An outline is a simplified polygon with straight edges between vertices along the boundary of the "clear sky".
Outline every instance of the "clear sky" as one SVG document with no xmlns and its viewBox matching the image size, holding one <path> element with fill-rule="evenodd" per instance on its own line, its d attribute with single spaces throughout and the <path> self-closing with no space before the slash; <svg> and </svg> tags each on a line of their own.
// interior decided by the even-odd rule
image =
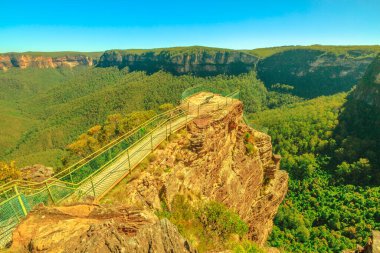
<svg viewBox="0 0 380 253">
<path fill-rule="evenodd" d="M 380 0 L 229 0 L 175 0 L 171 1 L 161 0 L 152 1 L 144 0 L 37 0 L 0 0 L 0 52 L 43 51 L 103 51 L 108 49 L 149 48 L 197 45 L 241 49 L 287 45 L 308 45 L 312 44 L 345 45 L 369 45 L 380 44 Z"/>
</svg>

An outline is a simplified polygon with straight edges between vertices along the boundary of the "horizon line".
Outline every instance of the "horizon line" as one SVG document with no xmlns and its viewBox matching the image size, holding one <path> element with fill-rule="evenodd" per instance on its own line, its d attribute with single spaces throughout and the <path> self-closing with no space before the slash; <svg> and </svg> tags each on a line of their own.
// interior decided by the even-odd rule
<svg viewBox="0 0 380 253">
<path fill-rule="evenodd" d="M 201 45 L 179 46 L 156 47 L 148 48 L 114 48 L 101 50 L 91 51 L 76 50 L 48 51 L 50 50 L 44 51 L 39 50 L 31 51 L 4 51 L 6 52 L 0 50 L 0 54 L 9 54 L 16 53 L 14 54 L 25 53 L 100 53 L 108 51 L 126 50 L 160 50 L 178 48 L 186 48 L 197 47 L 217 49 L 224 50 L 230 50 L 243 51 L 247 50 L 268 49 L 272 48 L 293 47 L 310 47 L 314 46 L 327 47 L 369 47 L 374 46 L 372 47 L 380 46 L 380 44 L 320 44 L 308 44 L 286 45 L 270 46 L 266 47 L 248 48 L 229 48 L 223 47 L 205 46 Z"/>
</svg>

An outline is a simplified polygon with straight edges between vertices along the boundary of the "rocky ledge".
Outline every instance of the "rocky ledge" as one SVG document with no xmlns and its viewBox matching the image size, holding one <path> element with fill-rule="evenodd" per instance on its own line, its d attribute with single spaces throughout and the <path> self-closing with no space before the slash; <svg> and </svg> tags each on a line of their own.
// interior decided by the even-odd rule
<svg viewBox="0 0 380 253">
<path fill-rule="evenodd" d="M 174 252 L 185 253 L 196 252 L 180 234 L 175 226 L 165 219 L 159 220 L 152 214 L 135 208 L 117 207 L 119 208 L 107 208 L 95 205 L 74 205 L 76 206 L 56 207 L 40 207 L 31 212 L 26 220 L 21 223 L 13 235 L 13 243 L 8 252 L 96 252 L 102 253 L 113 252 Z"/>
</svg>

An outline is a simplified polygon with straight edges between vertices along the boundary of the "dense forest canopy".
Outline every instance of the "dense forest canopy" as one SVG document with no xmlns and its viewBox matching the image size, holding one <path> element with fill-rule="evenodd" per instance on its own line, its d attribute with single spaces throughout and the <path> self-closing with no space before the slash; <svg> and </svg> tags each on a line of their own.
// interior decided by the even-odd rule
<svg viewBox="0 0 380 253">
<path fill-rule="evenodd" d="M 336 154 L 342 148 L 334 133 L 342 122 L 339 117 L 344 109 L 346 95 L 345 93 L 327 97 L 322 97 L 288 106 L 256 113 L 251 116 L 253 123 L 268 127 L 273 143 L 275 152 L 283 156 L 281 167 L 290 173 L 289 192 L 279 211 L 275 220 L 275 226 L 269 242 L 272 246 L 283 248 L 290 252 L 340 252 L 344 249 L 355 248 L 356 244 L 365 245 L 372 229 L 380 229 L 380 189 L 379 185 L 370 187 L 370 178 L 376 175 L 370 161 L 367 157 L 362 157 L 351 163 L 348 171 L 342 171 L 347 162 L 340 161 Z M 352 146 L 351 154 L 361 153 L 361 146 Z M 345 178 L 351 178 L 346 185 Z"/>
</svg>

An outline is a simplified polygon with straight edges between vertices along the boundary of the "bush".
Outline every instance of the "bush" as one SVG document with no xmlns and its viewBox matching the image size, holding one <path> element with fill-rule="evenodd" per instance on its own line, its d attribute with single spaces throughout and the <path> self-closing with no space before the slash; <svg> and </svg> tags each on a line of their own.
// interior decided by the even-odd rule
<svg viewBox="0 0 380 253">
<path fill-rule="evenodd" d="M 0 182 L 6 182 L 17 179 L 19 178 L 21 174 L 20 170 L 16 167 L 16 165 L 15 161 L 11 161 L 10 163 L 2 162 L 0 162 Z"/>
<path fill-rule="evenodd" d="M 232 234 L 236 234 L 242 237 L 244 235 L 248 232 L 248 226 L 239 216 L 239 215 L 229 210 L 223 205 L 217 202 L 212 201 L 204 205 L 199 211 L 198 216 L 205 229 L 216 234 L 224 239 L 228 238 Z"/>
<path fill-rule="evenodd" d="M 266 253 L 266 251 L 260 247 L 255 243 L 250 241 L 242 241 L 244 242 L 240 243 L 233 248 L 233 252 L 236 253 Z"/>
<path fill-rule="evenodd" d="M 174 109 L 174 105 L 170 103 L 167 103 L 163 104 L 159 106 L 159 110 L 163 112 L 168 111 L 172 109 Z"/>
<path fill-rule="evenodd" d="M 245 145 L 246 149 L 246 153 L 249 155 L 253 155 L 257 154 L 258 150 L 256 146 L 255 147 L 252 143 L 248 143 L 246 144 Z"/>
</svg>

